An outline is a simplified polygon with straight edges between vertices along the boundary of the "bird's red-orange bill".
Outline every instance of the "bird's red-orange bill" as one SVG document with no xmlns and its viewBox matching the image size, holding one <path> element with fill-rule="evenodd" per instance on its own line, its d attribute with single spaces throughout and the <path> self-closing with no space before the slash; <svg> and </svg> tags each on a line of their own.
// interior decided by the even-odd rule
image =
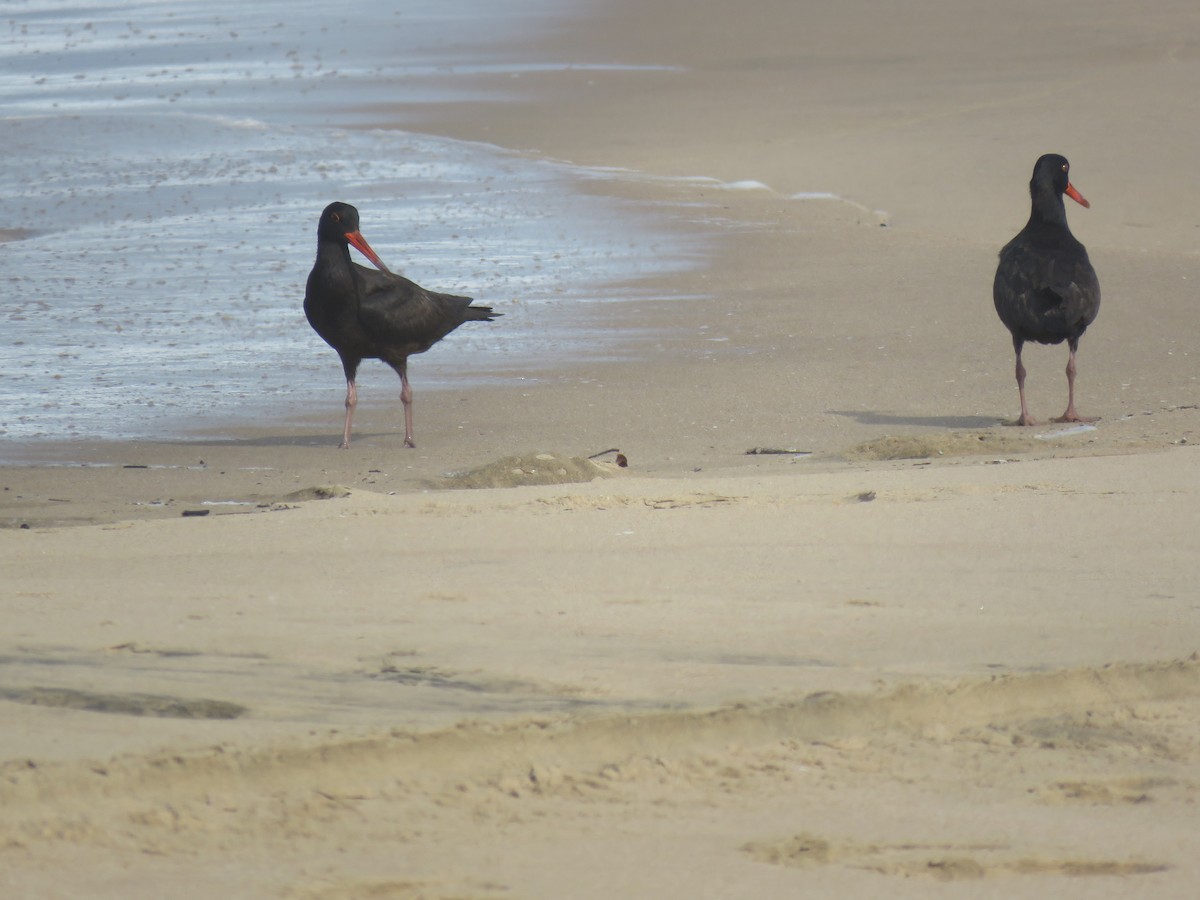
<svg viewBox="0 0 1200 900">
<path fill-rule="evenodd" d="M 361 253 L 378 268 L 382 271 L 390 274 L 390 271 L 367 242 L 359 231 L 345 232 L 345 238 Z M 1084 201 L 1075 194 L 1074 196 L 1086 205 L 1086 201 Z"/>
<path fill-rule="evenodd" d="M 1086 208 L 1090 208 L 1090 204 L 1069 182 L 1065 191 L 1068 196 Z"/>
</svg>

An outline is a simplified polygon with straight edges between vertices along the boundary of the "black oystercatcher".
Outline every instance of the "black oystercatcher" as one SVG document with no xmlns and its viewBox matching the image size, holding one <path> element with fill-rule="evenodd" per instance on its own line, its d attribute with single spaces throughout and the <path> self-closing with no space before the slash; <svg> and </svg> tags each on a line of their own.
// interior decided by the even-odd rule
<svg viewBox="0 0 1200 900">
<path fill-rule="evenodd" d="M 1084 246 L 1069 231 L 1063 197 L 1064 193 L 1086 208 L 1091 204 L 1069 183 L 1069 161 L 1057 154 L 1046 154 L 1037 160 L 1030 183 L 1032 206 L 1029 222 L 1000 252 L 993 288 L 994 304 L 1000 318 L 1011 333 L 1016 356 L 1015 372 L 1020 396 L 1020 425 L 1036 425 L 1027 410 L 1024 386 L 1026 372 L 1021 357 L 1025 340 L 1046 344 L 1068 343 L 1069 355 L 1066 371 L 1068 386 L 1068 404 L 1065 413 L 1054 422 L 1092 422 L 1076 413 L 1074 402 L 1075 358 L 1080 338 L 1099 313 L 1100 285 Z"/>
<path fill-rule="evenodd" d="M 340 356 L 347 382 L 342 448 L 349 448 L 353 415 L 356 404 L 356 370 L 363 359 L 381 359 L 400 375 L 405 422 L 405 446 L 414 447 L 412 428 L 412 393 L 407 376 L 407 360 L 411 354 L 424 352 L 466 321 L 490 321 L 499 315 L 490 307 L 472 306 L 469 298 L 428 291 L 404 277 L 390 272 L 359 232 L 359 213 L 355 207 L 336 201 L 325 208 L 318 223 L 318 246 L 316 260 L 307 281 L 304 309 L 310 325 Z M 348 245 L 353 245 L 381 271 L 377 271 L 352 262 Z"/>
</svg>

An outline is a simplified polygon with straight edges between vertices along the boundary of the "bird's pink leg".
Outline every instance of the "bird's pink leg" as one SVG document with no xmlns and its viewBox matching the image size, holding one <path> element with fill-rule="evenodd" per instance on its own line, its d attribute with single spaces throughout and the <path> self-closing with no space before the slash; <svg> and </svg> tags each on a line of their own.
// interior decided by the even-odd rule
<svg viewBox="0 0 1200 900">
<path fill-rule="evenodd" d="M 1028 413 L 1025 391 L 1026 370 L 1022 362 L 1022 346 L 1014 341 L 1016 357 L 1015 373 L 1018 386 L 1020 402 L 1020 417 L 1016 424 L 1020 426 L 1031 426 L 1037 424 Z"/>
<path fill-rule="evenodd" d="M 413 425 L 412 406 L 413 394 L 407 376 L 407 361 L 405 360 L 396 369 L 401 379 L 402 384 L 401 399 L 404 411 L 405 431 L 404 446 L 411 448 L 415 448 L 413 437 Z"/>
<path fill-rule="evenodd" d="M 1076 371 L 1076 348 L 1071 345 L 1066 372 L 1068 383 L 1068 406 L 1063 415 L 1054 419 L 1055 422 L 1070 423 L 1091 423 L 1099 420 L 1095 417 L 1082 417 L 1077 414 L 1074 403 L 1074 387 Z"/>
<path fill-rule="evenodd" d="M 347 393 L 345 401 L 345 412 L 343 436 L 342 443 L 338 446 L 342 449 L 350 448 L 352 421 L 357 401 L 356 386 L 354 379 L 348 379 L 347 384 Z"/>
</svg>

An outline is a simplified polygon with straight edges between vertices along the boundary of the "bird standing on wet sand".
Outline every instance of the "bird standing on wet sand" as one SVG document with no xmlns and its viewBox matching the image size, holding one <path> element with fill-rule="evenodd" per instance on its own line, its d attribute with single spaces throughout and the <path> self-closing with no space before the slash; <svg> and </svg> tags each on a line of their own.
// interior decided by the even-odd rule
<svg viewBox="0 0 1200 900">
<path fill-rule="evenodd" d="M 1011 333 L 1016 357 L 1015 373 L 1020 397 L 1020 425 L 1036 425 L 1028 412 L 1024 388 L 1026 372 L 1021 357 L 1025 340 L 1046 344 L 1068 343 L 1069 355 L 1066 371 L 1068 386 L 1068 404 L 1065 413 L 1054 422 L 1092 422 L 1076 413 L 1074 402 L 1076 354 L 1080 338 L 1099 313 L 1100 285 L 1084 246 L 1070 233 L 1063 198 L 1064 193 L 1086 208 L 1091 204 L 1069 183 L 1069 163 L 1064 157 L 1048 153 L 1037 160 L 1030 184 L 1032 207 L 1028 223 L 1000 252 L 993 288 L 994 304 L 1000 318 Z"/>
<path fill-rule="evenodd" d="M 466 321 L 492 321 L 498 314 L 489 307 L 471 305 L 471 298 L 428 291 L 402 276 L 391 273 L 361 235 L 357 208 L 336 201 L 325 208 L 318 223 L 318 246 L 316 260 L 307 280 L 304 310 L 311 327 L 340 355 L 347 383 L 342 449 L 350 446 L 352 419 L 357 400 L 355 376 L 362 359 L 380 359 L 393 368 L 401 378 L 405 426 L 405 446 L 414 447 L 412 424 L 412 394 L 407 375 L 408 356 L 425 351 Z M 378 268 L 379 272 L 352 262 L 348 246 L 353 245 Z"/>
</svg>

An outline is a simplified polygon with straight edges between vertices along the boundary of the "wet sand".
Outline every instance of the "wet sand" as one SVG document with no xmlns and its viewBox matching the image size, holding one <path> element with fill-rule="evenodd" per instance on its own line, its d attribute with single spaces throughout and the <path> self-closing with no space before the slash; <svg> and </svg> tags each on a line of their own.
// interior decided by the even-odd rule
<svg viewBox="0 0 1200 900">
<path fill-rule="evenodd" d="M 1191 897 L 1200 869 L 1194 814 L 1200 782 L 1200 590 L 1194 561 L 1200 467 L 1195 355 L 1195 129 L 1174 107 L 1200 85 L 1195 15 L 1169 2 L 1097 16 L 1085 4 L 907 8 L 901 23 L 854 2 L 816 14 L 768 1 L 751 20 L 722 4 L 612 1 L 548 42 L 513 48 L 529 59 L 663 68 L 528 73 L 505 104 L 398 105 L 374 112 L 384 123 L 622 171 L 579 186 L 661 209 L 707 253 L 697 272 L 628 286 L 632 301 L 562 314 L 619 337 L 620 357 L 514 372 L 508 385 L 431 392 L 413 359 L 417 450 L 405 451 L 393 375 L 364 366 L 354 448 L 338 452 L 339 407 L 218 441 L 27 446 L 0 474 L 0 569 L 5 571 L 0 804 L 0 881 L 10 896 L 166 897 L 180 890 L 237 897 Z M 1098 426 L 1017 428 L 1011 345 L 989 302 L 996 250 L 1024 223 L 1032 161 L 1046 150 L 1065 153 L 1092 208 L 1067 211 L 1100 274 L 1105 306 L 1081 345 L 1077 404 Z M 1065 406 L 1064 347 L 1027 351 L 1031 411 L 1044 420 Z"/>
</svg>

